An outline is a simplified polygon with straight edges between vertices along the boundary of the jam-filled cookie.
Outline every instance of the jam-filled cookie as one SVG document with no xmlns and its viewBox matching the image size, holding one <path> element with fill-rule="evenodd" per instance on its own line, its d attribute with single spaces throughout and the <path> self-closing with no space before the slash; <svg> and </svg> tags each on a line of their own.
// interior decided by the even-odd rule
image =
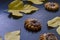
<svg viewBox="0 0 60 40">
<path fill-rule="evenodd" d="M 56 36 L 55 37 L 54 33 L 45 33 L 40 35 L 40 40 L 58 40 Z"/>
<path fill-rule="evenodd" d="M 52 2 L 48 2 L 45 4 L 45 8 L 50 11 L 56 11 L 60 8 L 59 7 L 58 3 Z"/>
<path fill-rule="evenodd" d="M 34 31 L 35 32 L 41 30 L 41 26 L 40 22 L 36 19 L 32 18 L 28 19 L 25 21 L 25 28 L 29 30 L 30 31 Z"/>
</svg>

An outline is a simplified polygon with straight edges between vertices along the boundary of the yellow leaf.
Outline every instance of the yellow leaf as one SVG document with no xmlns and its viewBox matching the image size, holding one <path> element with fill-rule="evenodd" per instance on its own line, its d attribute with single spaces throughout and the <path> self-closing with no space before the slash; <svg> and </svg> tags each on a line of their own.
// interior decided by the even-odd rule
<svg viewBox="0 0 60 40">
<path fill-rule="evenodd" d="M 20 34 L 19 36 L 20 32 L 19 30 L 17 31 L 9 32 L 5 34 L 5 40 L 20 40 Z"/>
<path fill-rule="evenodd" d="M 19 10 L 23 9 L 24 5 L 22 1 L 20 0 L 16 0 L 12 1 L 10 4 L 9 2 L 8 9 L 11 10 Z"/>
<path fill-rule="evenodd" d="M 42 2 L 46 0 L 27 0 L 30 1 L 35 4 L 42 4 L 44 3 Z"/>
<path fill-rule="evenodd" d="M 22 12 L 27 13 L 25 14 L 30 13 L 33 11 L 39 10 L 38 9 L 38 8 L 28 4 L 25 4 L 23 10 L 19 10 Z"/>
</svg>

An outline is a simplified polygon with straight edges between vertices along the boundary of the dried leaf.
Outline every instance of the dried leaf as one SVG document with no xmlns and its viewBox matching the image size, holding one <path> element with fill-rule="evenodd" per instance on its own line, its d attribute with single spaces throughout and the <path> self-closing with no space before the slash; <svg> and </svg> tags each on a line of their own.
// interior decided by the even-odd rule
<svg viewBox="0 0 60 40">
<path fill-rule="evenodd" d="M 56 27 L 60 25 L 60 17 L 57 17 L 53 18 L 53 19 L 48 21 L 47 24 L 48 22 L 48 26 L 52 27 Z"/>
<path fill-rule="evenodd" d="M 23 9 L 24 5 L 23 1 L 19 0 L 16 0 L 12 1 L 10 4 L 9 2 L 8 9 L 11 10 L 19 10 Z"/>
<path fill-rule="evenodd" d="M 59 35 L 60 35 L 60 25 L 56 30 Z"/>
<path fill-rule="evenodd" d="M 23 15 L 24 14 L 20 13 L 20 10 L 8 10 L 9 13 L 12 13 L 13 16 L 18 16 L 22 17 Z"/>
<path fill-rule="evenodd" d="M 0 37 L 0 40 L 2 40 L 2 37 Z"/>
<path fill-rule="evenodd" d="M 35 4 L 44 4 L 42 3 L 46 0 L 27 0 L 30 1 Z"/>
<path fill-rule="evenodd" d="M 6 33 L 5 38 L 5 40 L 20 40 L 20 34 L 19 36 L 20 32 L 21 31 L 14 31 L 12 32 Z"/>
<path fill-rule="evenodd" d="M 39 9 L 31 5 L 27 4 L 25 4 L 23 10 L 19 10 L 22 12 L 27 13 L 25 14 L 30 13 L 33 11 L 35 11 Z"/>
</svg>

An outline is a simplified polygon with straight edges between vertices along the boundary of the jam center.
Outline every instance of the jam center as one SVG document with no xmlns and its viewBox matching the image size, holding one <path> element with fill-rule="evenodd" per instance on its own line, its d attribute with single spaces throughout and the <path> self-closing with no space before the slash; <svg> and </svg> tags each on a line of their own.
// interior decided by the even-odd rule
<svg viewBox="0 0 60 40">
<path fill-rule="evenodd" d="M 31 20 L 31 25 L 35 27 L 37 27 L 41 24 L 35 20 L 33 20 L 32 22 Z"/>
<path fill-rule="evenodd" d="M 53 34 L 49 34 L 48 36 L 47 34 L 47 40 L 56 40 L 55 36 Z"/>
<path fill-rule="evenodd" d="M 51 3 L 50 6 L 55 6 L 54 3 Z"/>
<path fill-rule="evenodd" d="M 35 23 L 38 21 L 34 20 L 31 22 Z"/>
</svg>

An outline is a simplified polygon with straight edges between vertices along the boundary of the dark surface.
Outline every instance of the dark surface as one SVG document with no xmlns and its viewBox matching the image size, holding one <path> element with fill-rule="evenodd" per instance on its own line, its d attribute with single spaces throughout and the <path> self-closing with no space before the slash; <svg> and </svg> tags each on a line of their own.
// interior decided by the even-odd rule
<svg viewBox="0 0 60 40">
<path fill-rule="evenodd" d="M 43 33 L 51 32 L 55 34 L 58 38 L 60 40 L 60 35 L 57 34 L 56 29 L 57 28 L 51 29 L 48 30 L 47 26 L 48 28 L 47 23 L 47 21 L 54 18 L 54 17 L 59 16 L 60 16 L 60 9 L 56 12 L 50 12 L 46 10 L 45 11 L 44 5 L 33 5 L 39 8 L 39 10 L 34 13 L 30 15 L 23 14 L 25 15 L 23 17 L 19 19 L 15 19 L 11 18 L 8 17 L 9 13 L 8 13 L 3 10 L 7 10 L 8 6 L 8 3 L 12 1 L 6 0 L 8 1 L 1 0 L 0 3 L 0 34 L 3 38 L 5 36 L 3 35 L 7 32 L 21 29 L 21 40 L 39 40 L 39 36 Z M 40 21 L 42 26 L 42 30 L 36 33 L 28 32 L 29 31 L 25 30 L 24 25 L 24 21 L 28 18 L 36 18 Z M 60 2 L 59 0 L 52 0 L 54 2 L 58 2 L 60 6 L 60 4 L 59 2 Z M 49 0 L 49 1 L 50 1 L 50 0 Z"/>
</svg>

